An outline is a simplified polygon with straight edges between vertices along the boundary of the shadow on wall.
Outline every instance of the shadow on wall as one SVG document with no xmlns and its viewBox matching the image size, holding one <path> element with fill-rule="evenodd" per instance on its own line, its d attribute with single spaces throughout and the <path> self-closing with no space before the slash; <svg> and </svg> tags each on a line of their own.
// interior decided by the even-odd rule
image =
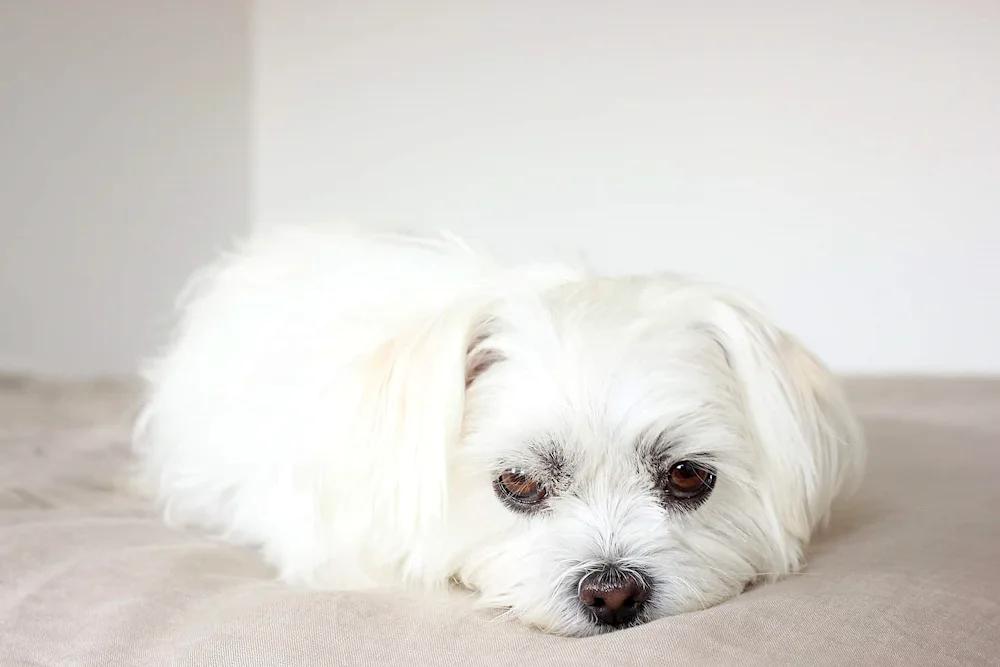
<svg viewBox="0 0 1000 667">
<path fill-rule="evenodd" d="M 42 1 L 4 3 L 0 10 L 0 166 L 0 369 L 58 375 L 129 374 L 138 359 L 162 338 L 175 296 L 192 270 L 249 223 L 249 2 L 104 1 L 81 3 Z"/>
</svg>

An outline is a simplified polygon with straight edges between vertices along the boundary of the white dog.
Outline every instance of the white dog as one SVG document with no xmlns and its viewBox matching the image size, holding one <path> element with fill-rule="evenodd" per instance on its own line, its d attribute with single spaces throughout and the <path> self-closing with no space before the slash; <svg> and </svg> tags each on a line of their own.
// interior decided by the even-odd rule
<svg viewBox="0 0 1000 667">
<path fill-rule="evenodd" d="M 738 594 L 749 583 L 773 580 L 800 568 L 811 533 L 826 520 L 834 497 L 854 487 L 865 465 L 863 437 L 833 377 L 814 357 L 743 298 L 724 289 L 667 275 L 608 278 L 561 266 L 506 269 L 451 237 L 365 232 L 316 225 L 264 228 L 197 277 L 183 301 L 181 322 L 171 345 L 148 369 L 149 396 L 136 427 L 136 449 L 144 481 L 155 489 L 169 518 L 214 530 L 235 542 L 256 546 L 286 582 L 339 589 L 397 586 L 444 587 L 454 580 L 478 592 L 480 600 L 548 632 L 581 636 L 709 606 Z"/>
</svg>

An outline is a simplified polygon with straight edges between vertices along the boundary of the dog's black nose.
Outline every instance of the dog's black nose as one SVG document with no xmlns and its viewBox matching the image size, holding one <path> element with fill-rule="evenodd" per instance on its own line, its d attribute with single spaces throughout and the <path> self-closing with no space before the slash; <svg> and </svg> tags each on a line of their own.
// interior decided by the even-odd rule
<svg viewBox="0 0 1000 667">
<path fill-rule="evenodd" d="M 579 591 L 580 600 L 594 615 L 599 622 L 611 626 L 617 627 L 629 624 L 637 617 L 651 592 L 650 582 L 644 577 L 612 568 L 593 572 L 584 577 L 580 584 Z"/>
</svg>

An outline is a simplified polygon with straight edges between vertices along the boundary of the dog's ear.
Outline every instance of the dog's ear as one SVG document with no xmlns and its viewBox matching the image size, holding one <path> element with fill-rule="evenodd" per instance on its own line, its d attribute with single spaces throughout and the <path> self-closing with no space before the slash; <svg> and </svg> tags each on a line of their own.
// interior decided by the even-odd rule
<svg viewBox="0 0 1000 667">
<path fill-rule="evenodd" d="M 737 380 L 742 401 L 763 459 L 759 472 L 763 477 L 761 487 L 784 533 L 800 545 L 805 545 L 815 528 L 826 521 L 834 498 L 855 488 L 861 477 L 865 462 L 865 447 L 862 432 L 835 377 L 819 360 L 794 338 L 773 325 L 752 305 L 734 295 L 725 295 L 715 301 L 710 320 L 714 333 L 725 352 L 725 358 Z M 790 566 L 801 558 L 801 553 L 786 553 L 786 560 Z"/>
<path fill-rule="evenodd" d="M 369 358 L 361 409 L 356 424 L 361 436 L 389 462 L 392 475 L 374 482 L 384 486 L 374 497 L 388 506 L 379 508 L 380 516 L 391 517 L 395 525 L 394 535 L 404 537 L 440 519 L 446 509 L 450 458 L 462 435 L 465 392 L 469 385 L 503 356 L 488 343 L 496 322 L 484 313 L 488 306 L 473 299 L 458 301 L 429 318 L 418 322 L 384 344 Z"/>
<path fill-rule="evenodd" d="M 467 389 L 475 380 L 497 363 L 504 360 L 504 356 L 502 352 L 491 344 L 492 340 L 497 328 L 497 319 L 486 317 L 480 319 L 471 332 L 471 339 L 466 351 L 466 362 L 465 385 Z"/>
</svg>

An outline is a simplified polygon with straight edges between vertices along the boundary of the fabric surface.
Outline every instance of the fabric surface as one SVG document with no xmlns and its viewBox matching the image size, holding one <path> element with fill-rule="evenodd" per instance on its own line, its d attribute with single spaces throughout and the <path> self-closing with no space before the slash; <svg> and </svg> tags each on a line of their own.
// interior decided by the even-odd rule
<svg viewBox="0 0 1000 667">
<path fill-rule="evenodd" d="M 7 378 L 0 387 L 0 665 L 215 665 L 573 665 L 795 666 L 1000 665 L 1000 380 L 857 380 L 848 385 L 872 443 L 869 475 L 861 492 L 836 512 L 832 525 L 812 545 L 807 571 L 780 583 L 759 587 L 716 607 L 593 638 L 572 639 L 547 636 L 486 612 L 473 612 L 465 594 L 335 594 L 293 590 L 275 582 L 253 553 L 218 543 L 200 534 L 166 528 L 144 501 L 130 494 L 124 484 L 127 461 L 127 422 L 135 397 L 126 384 L 102 383 L 56 385 Z"/>
</svg>

